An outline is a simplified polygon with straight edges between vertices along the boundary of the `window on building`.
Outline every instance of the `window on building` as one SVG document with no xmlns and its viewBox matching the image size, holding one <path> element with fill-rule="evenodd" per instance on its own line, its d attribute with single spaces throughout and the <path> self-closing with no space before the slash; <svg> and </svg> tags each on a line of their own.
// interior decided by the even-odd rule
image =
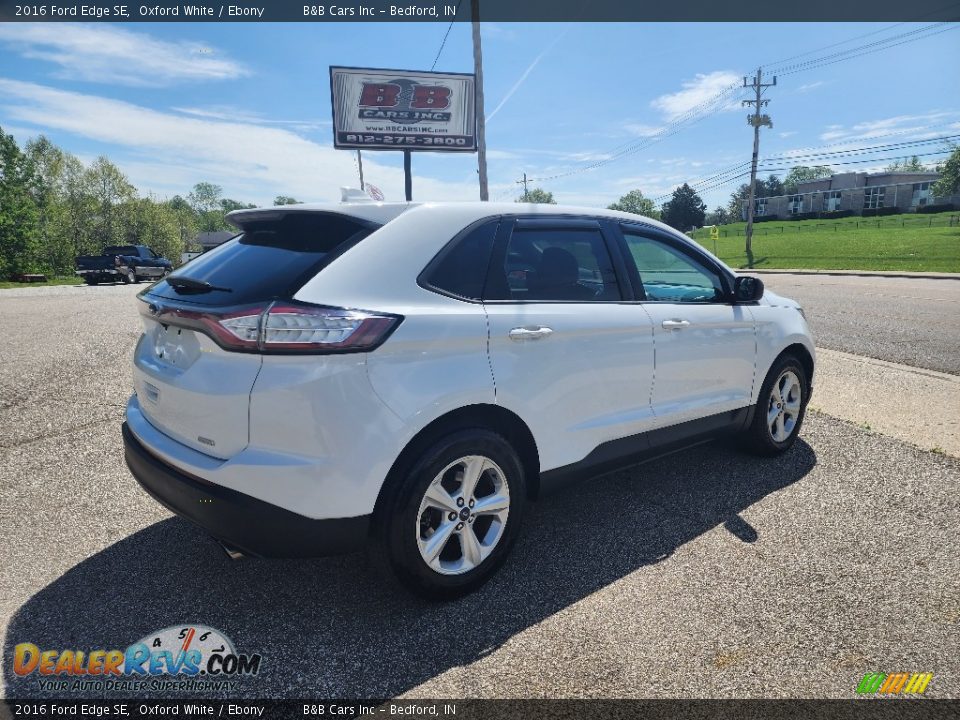
<svg viewBox="0 0 960 720">
<path fill-rule="evenodd" d="M 830 212 L 839 211 L 841 208 L 841 191 L 829 191 L 824 194 L 824 210 Z"/>
<path fill-rule="evenodd" d="M 767 198 L 756 198 L 754 201 L 754 216 L 761 216 L 766 215 L 767 209 Z"/>
<path fill-rule="evenodd" d="M 874 209 L 883 208 L 884 206 L 885 187 L 870 187 L 865 188 L 863 209 Z"/>
<path fill-rule="evenodd" d="M 797 214 L 803 212 L 803 197 L 800 195 L 789 196 L 788 205 L 788 212 L 791 214 Z"/>
<path fill-rule="evenodd" d="M 931 192 L 931 187 L 932 183 L 927 182 L 915 183 L 912 186 L 912 194 L 911 207 L 921 207 L 932 203 L 933 198 Z"/>
</svg>

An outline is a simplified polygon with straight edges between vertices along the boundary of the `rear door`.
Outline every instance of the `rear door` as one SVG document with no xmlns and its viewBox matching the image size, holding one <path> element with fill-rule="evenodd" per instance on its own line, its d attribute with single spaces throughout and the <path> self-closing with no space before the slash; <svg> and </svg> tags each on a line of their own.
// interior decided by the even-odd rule
<svg viewBox="0 0 960 720">
<path fill-rule="evenodd" d="M 747 307 L 730 303 L 729 277 L 706 256 L 663 231 L 646 226 L 623 224 L 621 228 L 627 262 L 638 294 L 643 298 L 643 306 L 652 321 L 656 366 L 652 405 L 659 425 L 671 425 L 749 406 L 756 362 L 755 322 Z"/>
<path fill-rule="evenodd" d="M 489 322 L 489 350 L 498 403 L 518 413 L 529 425 L 539 448 L 542 471 L 578 462 L 604 442 L 645 431 L 651 418 L 650 396 L 653 378 L 652 328 L 648 317 L 631 301 L 632 295 L 622 261 L 610 235 L 596 219 L 565 217 L 505 219 L 506 230 L 497 238 L 483 299 Z"/>
<path fill-rule="evenodd" d="M 218 324 L 258 307 L 266 308 L 271 301 L 288 299 L 338 254 L 371 232 L 378 226 L 338 214 L 300 212 L 249 223 L 242 234 L 190 262 L 140 294 L 144 331 L 135 351 L 134 386 L 143 414 L 157 429 L 191 448 L 225 460 L 247 447 L 249 434 L 249 397 L 261 365 L 261 354 L 226 349 L 216 340 Z"/>
</svg>

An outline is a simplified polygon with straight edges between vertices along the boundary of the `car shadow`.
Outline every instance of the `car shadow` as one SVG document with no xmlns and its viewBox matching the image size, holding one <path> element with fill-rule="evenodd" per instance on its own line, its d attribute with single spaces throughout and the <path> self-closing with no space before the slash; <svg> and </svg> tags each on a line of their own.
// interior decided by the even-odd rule
<svg viewBox="0 0 960 720">
<path fill-rule="evenodd" d="M 150 632 L 174 625 L 197 623 L 215 627 L 231 638 L 239 651 L 264 656 L 260 675 L 240 680 L 230 697 L 395 697 L 452 668 L 472 664 L 524 630 L 644 566 L 664 561 L 683 545 L 721 524 L 742 542 L 756 542 L 758 532 L 737 515 L 745 508 L 803 478 L 817 464 L 814 450 L 802 440 L 781 457 L 766 460 L 746 456 L 720 442 L 704 445 L 629 469 L 589 480 L 532 505 L 515 551 L 498 574 L 478 592 L 452 603 L 434 604 L 413 598 L 379 575 L 365 554 L 311 561 L 229 560 L 202 531 L 177 517 L 161 521 L 118 542 L 78 564 L 29 599 L 12 617 L 4 644 L 3 668 L 7 697 L 84 696 L 77 692 L 40 692 L 36 674 L 21 678 L 12 672 L 13 647 L 26 641 L 45 649 L 123 649 Z"/>
</svg>

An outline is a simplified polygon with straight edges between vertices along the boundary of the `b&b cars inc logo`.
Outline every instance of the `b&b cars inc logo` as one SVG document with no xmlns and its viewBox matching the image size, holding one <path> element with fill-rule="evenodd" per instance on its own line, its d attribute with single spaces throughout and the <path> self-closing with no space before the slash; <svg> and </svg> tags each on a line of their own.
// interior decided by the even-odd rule
<svg viewBox="0 0 960 720">
<path fill-rule="evenodd" d="M 42 649 L 33 643 L 19 643 L 14 647 L 13 670 L 18 677 L 37 676 L 42 690 L 85 690 L 230 689 L 236 677 L 258 675 L 262 660 L 262 655 L 238 653 L 232 641 L 220 631 L 204 625 L 182 625 L 169 627 L 146 636 L 123 650 Z"/>
<path fill-rule="evenodd" d="M 413 124 L 421 122 L 450 122 L 451 112 L 441 112 L 450 106 L 451 89 L 447 86 L 433 84 L 429 85 L 406 79 L 395 79 L 390 82 L 378 83 L 363 83 L 359 101 L 359 118 L 366 120 L 387 120 L 399 124 Z"/>
</svg>

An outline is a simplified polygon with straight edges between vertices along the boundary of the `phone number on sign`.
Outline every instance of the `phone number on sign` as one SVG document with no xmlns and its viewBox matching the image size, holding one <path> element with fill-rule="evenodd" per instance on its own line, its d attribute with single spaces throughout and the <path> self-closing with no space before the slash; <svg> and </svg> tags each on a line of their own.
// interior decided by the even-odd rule
<svg viewBox="0 0 960 720">
<path fill-rule="evenodd" d="M 348 144 L 367 145 L 415 145 L 467 149 L 472 149 L 473 145 L 471 138 L 460 136 L 431 136 L 409 135 L 377 134 L 362 134 L 340 133 L 340 141 Z"/>
</svg>

